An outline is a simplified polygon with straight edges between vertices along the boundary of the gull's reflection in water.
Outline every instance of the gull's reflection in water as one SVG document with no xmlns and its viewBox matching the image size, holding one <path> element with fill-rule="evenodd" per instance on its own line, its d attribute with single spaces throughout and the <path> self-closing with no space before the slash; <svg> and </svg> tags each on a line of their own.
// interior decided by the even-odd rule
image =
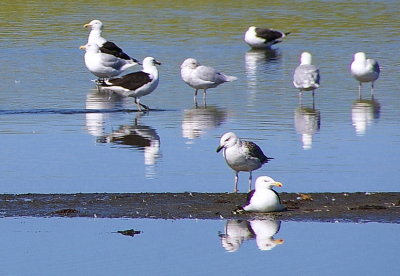
<svg viewBox="0 0 400 276">
<path fill-rule="evenodd" d="M 182 125 L 182 136 L 187 139 L 192 140 L 198 138 L 202 135 L 208 130 L 212 129 L 220 125 L 225 121 L 227 116 L 227 112 L 223 109 L 212 106 L 207 106 L 205 107 L 198 107 L 184 110 Z"/>
<path fill-rule="evenodd" d="M 365 135 L 368 126 L 375 120 L 379 118 L 380 114 L 380 109 L 381 107 L 378 101 L 371 97 L 371 99 L 362 99 L 360 98 L 353 102 L 352 107 L 352 125 L 355 127 L 356 135 L 361 136 Z"/>
<path fill-rule="evenodd" d="M 273 49 L 261 49 L 257 50 L 250 50 L 245 53 L 245 62 L 246 74 L 248 81 L 248 87 L 253 87 L 257 85 L 257 73 L 260 68 L 263 71 L 266 65 L 275 61 L 279 60 L 281 56 L 279 50 Z"/>
<path fill-rule="evenodd" d="M 225 227 L 225 233 L 219 233 L 222 245 L 226 251 L 230 252 L 234 252 L 238 250 L 243 242 L 249 240 L 255 240 L 259 250 L 270 250 L 279 244 L 281 244 L 285 241 L 282 239 L 275 239 L 274 235 L 278 233 L 280 229 L 281 222 L 276 220 L 270 219 L 263 220 L 253 220 L 249 221 L 243 220 L 227 220 Z"/>
<path fill-rule="evenodd" d="M 160 138 L 155 129 L 149 126 L 141 124 L 139 121 L 142 116 L 146 116 L 142 113 L 137 113 L 133 123 L 120 125 L 116 130 L 106 132 L 106 122 L 111 119 L 109 115 L 117 113 L 106 112 L 102 113 L 101 110 L 107 110 L 119 108 L 122 110 L 125 100 L 114 93 L 96 92 L 88 95 L 85 108 L 99 110 L 99 112 L 89 113 L 86 114 L 86 126 L 88 133 L 96 137 L 96 142 L 101 143 L 110 143 L 118 145 L 123 145 L 135 148 L 144 152 L 144 163 L 146 167 L 145 177 L 153 178 L 156 175 L 154 166 L 157 160 L 160 156 Z M 114 129 L 111 125 L 108 129 Z"/>
<path fill-rule="evenodd" d="M 294 120 L 296 132 L 302 135 L 303 150 L 307 150 L 312 148 L 313 136 L 316 132 L 320 130 L 320 124 L 321 120 L 320 111 L 314 107 L 307 107 L 300 105 L 295 111 Z"/>
<path fill-rule="evenodd" d="M 146 166 L 146 172 L 145 177 L 152 178 L 156 175 L 154 166 L 156 161 L 160 156 L 160 138 L 155 129 L 153 128 L 139 123 L 140 116 L 144 116 L 143 113 L 137 113 L 136 117 L 132 125 L 122 125 L 117 129 L 108 134 L 98 137 L 97 142 L 102 143 L 111 143 L 119 145 L 124 145 L 136 148 L 144 152 L 144 163 Z"/>
<path fill-rule="evenodd" d="M 115 93 L 101 92 L 94 88 L 87 96 L 86 101 L 86 109 L 93 110 L 109 110 L 123 107 L 123 99 Z M 86 118 L 86 128 L 88 133 L 96 137 L 104 135 L 105 127 L 105 123 L 108 117 L 109 117 L 109 113 L 105 112 L 97 112 L 89 113 L 89 112 L 85 114 Z"/>
</svg>

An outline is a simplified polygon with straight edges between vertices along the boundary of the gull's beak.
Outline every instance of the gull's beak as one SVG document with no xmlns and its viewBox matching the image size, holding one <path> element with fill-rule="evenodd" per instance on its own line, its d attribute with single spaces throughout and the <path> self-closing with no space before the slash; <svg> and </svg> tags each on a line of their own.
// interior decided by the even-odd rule
<svg viewBox="0 0 400 276">
<path fill-rule="evenodd" d="M 280 182 L 275 182 L 274 185 L 278 187 L 282 187 L 284 185 Z"/>
<path fill-rule="evenodd" d="M 272 243 L 277 244 L 283 244 L 284 242 L 284 240 L 282 239 L 277 239 L 272 241 L 274 242 Z"/>
<path fill-rule="evenodd" d="M 217 147 L 216 152 L 220 152 L 222 148 L 225 148 L 221 145 Z"/>
<path fill-rule="evenodd" d="M 159 65 L 163 64 L 159 61 L 157 60 L 154 60 L 154 63 Z"/>
<path fill-rule="evenodd" d="M 79 47 L 79 49 L 84 50 L 86 49 L 86 45 L 83 45 Z"/>
<path fill-rule="evenodd" d="M 91 26 L 88 22 L 88 24 L 83 25 L 84 28 L 90 27 Z"/>
</svg>

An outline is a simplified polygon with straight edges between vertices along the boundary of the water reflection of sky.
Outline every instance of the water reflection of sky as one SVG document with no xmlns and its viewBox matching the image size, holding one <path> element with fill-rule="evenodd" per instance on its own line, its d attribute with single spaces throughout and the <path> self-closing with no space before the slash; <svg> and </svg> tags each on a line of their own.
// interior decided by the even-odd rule
<svg viewBox="0 0 400 276">
<path fill-rule="evenodd" d="M 333 191 L 398 191 L 398 161 L 400 154 L 400 99 L 397 90 L 399 50 L 397 37 L 393 35 L 398 28 L 397 2 L 389 0 L 376 3 L 380 16 L 369 21 L 360 10 L 368 11 L 369 6 L 361 3 L 342 4 L 335 1 L 320 3 L 303 2 L 301 6 L 274 1 L 274 12 L 256 1 L 258 9 L 254 10 L 248 2 L 236 2 L 224 7 L 226 11 L 222 16 L 212 3 L 194 2 L 184 7 L 173 1 L 167 5 L 158 1 L 158 10 L 149 5 L 134 3 L 110 7 L 108 3 L 90 8 L 83 4 L 65 3 L 65 9 L 57 9 L 57 1 L 45 7 L 34 1 L 27 4 L 7 0 L 1 13 L 6 22 L 0 48 L 5 54 L 0 56 L 2 79 L 0 86 L 0 136 L 2 147 L 0 162 L 0 191 L 7 193 L 49 192 L 181 192 L 186 191 L 219 192 L 230 191 L 232 172 L 215 151 L 220 135 L 232 130 L 242 138 L 254 141 L 269 155 L 276 159 L 254 173 L 254 177 L 269 175 L 285 183 L 285 192 Z M 77 48 L 87 40 L 87 31 L 81 26 L 100 14 L 105 24 L 104 36 L 116 42 L 128 53 L 140 59 L 151 54 L 161 61 L 159 87 L 144 100 L 156 111 L 136 119 L 136 112 L 81 112 L 86 109 L 135 109 L 133 101 L 100 96 L 93 92 L 92 76 L 83 65 L 83 53 Z M 239 79 L 207 91 L 207 108 L 193 106 L 193 90 L 181 80 L 179 66 L 186 57 L 193 57 Z M 316 91 L 314 107 L 309 94 L 304 93 L 301 106 L 291 79 L 300 54 L 304 50 L 310 51 L 321 72 L 321 87 Z M 357 83 L 350 75 L 349 68 L 354 52 L 361 50 L 377 59 L 382 67 L 381 77 L 376 81 L 375 98 L 371 100 L 369 86 L 364 86 L 359 100 Z M 244 32 L 250 25 L 265 24 L 266 13 L 273 27 L 292 32 L 285 41 L 274 46 L 275 50 L 253 52 L 242 40 Z M 345 17 L 331 12 L 339 4 Z M 140 15 L 132 28 L 132 17 L 139 9 Z M 367 22 L 368 31 L 354 26 Z M 245 189 L 245 179 L 241 180 L 238 188 Z M 123 140 L 122 132 L 135 139 Z M 307 15 L 313 11 L 319 16 L 311 18 Z M 379 31 L 379 40 L 372 35 Z M 21 10 L 19 17 L 12 15 Z M 388 25 L 383 19 L 391 20 Z"/>
<path fill-rule="evenodd" d="M 132 274 L 145 275 L 222 275 L 244 275 L 255 274 L 290 275 L 308 275 L 397 275 L 399 236 L 394 234 L 399 232 L 399 225 L 371 223 L 364 224 L 344 223 L 328 223 L 282 222 L 274 239 L 284 239 L 284 243 L 279 244 L 271 250 L 261 251 L 255 238 L 247 240 L 234 252 L 227 252 L 221 245 L 221 239 L 217 234 L 226 227 L 227 221 L 219 220 L 200 221 L 196 220 L 102 219 L 86 218 L 3 218 L 0 222 L 2 233 L 0 243 L 5 250 L 0 251 L 0 271 L 2 275 L 126 275 Z M 264 232 L 265 236 L 272 234 L 276 228 L 263 224 L 254 233 Z M 139 230 L 141 233 L 132 237 L 122 235 L 116 232 L 129 229 Z"/>
</svg>

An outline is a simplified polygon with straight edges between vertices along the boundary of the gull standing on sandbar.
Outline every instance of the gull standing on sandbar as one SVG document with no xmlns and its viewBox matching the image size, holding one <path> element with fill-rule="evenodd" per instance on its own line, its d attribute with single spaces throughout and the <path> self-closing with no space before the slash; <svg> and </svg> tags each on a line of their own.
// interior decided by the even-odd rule
<svg viewBox="0 0 400 276">
<path fill-rule="evenodd" d="M 374 92 L 374 82 L 378 79 L 380 72 L 380 68 L 378 62 L 373 59 L 367 59 L 365 52 L 359 52 L 354 55 L 354 59 L 351 65 L 351 73 L 355 79 L 359 82 L 359 94 L 361 98 L 361 88 L 362 82 L 371 82 L 371 96 Z"/>
<path fill-rule="evenodd" d="M 319 87 L 320 83 L 320 78 L 319 69 L 314 65 L 312 65 L 312 55 L 308 52 L 303 52 L 301 55 L 301 62 L 299 66 L 295 70 L 293 78 L 293 82 L 294 86 L 300 90 L 300 96 L 303 91 L 311 91 L 314 98 L 314 91 Z"/>
<path fill-rule="evenodd" d="M 261 28 L 253 26 L 252 26 L 250 27 L 249 27 L 245 34 L 244 40 L 251 48 L 256 49 L 265 49 L 269 48 L 273 45 L 282 42 L 283 38 L 285 38 L 291 32 L 286 32 L 286 33 L 276 30 L 265 28 Z"/>
<path fill-rule="evenodd" d="M 114 43 L 105 39 L 101 35 L 103 27 L 103 23 L 99 20 L 93 20 L 83 26 L 86 28 L 90 28 L 91 30 L 89 34 L 88 40 L 87 44 L 96 44 L 99 46 L 99 50 L 103 53 L 109 54 L 124 60 L 128 63 L 130 63 L 134 65 L 139 64 L 138 60 L 134 59 L 129 56 L 120 48 Z"/>
<path fill-rule="evenodd" d="M 230 82 L 238 79 L 233 76 L 229 76 L 219 72 L 212 67 L 200 65 L 200 64 L 196 59 L 192 58 L 188 58 L 182 63 L 181 68 L 181 76 L 184 82 L 190 86 L 195 89 L 194 101 L 197 105 L 197 93 L 199 89 L 204 89 L 203 98 L 203 103 L 206 104 L 206 90 L 210 88 L 214 88 L 221 84 L 225 82 Z"/>
<path fill-rule="evenodd" d="M 157 88 L 159 81 L 159 76 L 157 67 L 155 66 L 156 64 L 161 65 L 161 63 L 152 57 L 146 57 L 143 61 L 143 70 L 125 75 L 119 78 L 115 78 L 98 82 L 98 85 L 104 89 L 109 89 L 116 93 L 125 97 L 133 97 L 138 107 L 139 111 L 142 111 L 142 107 L 147 110 L 149 110 L 149 107 L 145 105 L 140 103 L 140 98 L 153 92 Z"/>
<path fill-rule="evenodd" d="M 236 134 L 232 132 L 228 132 L 223 135 L 220 140 L 220 144 L 217 149 L 217 153 L 223 149 L 223 155 L 225 159 L 227 164 L 235 171 L 235 181 L 234 192 L 238 192 L 238 173 L 241 171 L 245 171 L 250 173 L 249 178 L 249 191 L 251 190 L 252 178 L 252 171 L 261 168 L 263 164 L 267 163 L 273 158 L 265 156 L 263 152 L 260 147 L 253 142 L 249 141 L 241 140 L 239 138 Z"/>
<path fill-rule="evenodd" d="M 278 182 L 268 176 L 261 176 L 256 179 L 255 185 L 255 189 L 251 191 L 247 194 L 247 200 L 246 204 L 240 207 L 233 211 L 234 214 L 238 213 L 247 212 L 273 212 L 282 211 L 286 209 L 281 203 L 279 195 L 276 191 L 272 189 L 274 186 L 279 187 L 283 186 L 281 182 Z"/>
</svg>

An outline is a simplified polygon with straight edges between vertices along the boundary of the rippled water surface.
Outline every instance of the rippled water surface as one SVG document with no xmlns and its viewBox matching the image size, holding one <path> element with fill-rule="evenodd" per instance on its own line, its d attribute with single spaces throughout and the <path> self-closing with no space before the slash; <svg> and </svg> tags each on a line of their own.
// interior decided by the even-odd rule
<svg viewBox="0 0 400 276">
<path fill-rule="evenodd" d="M 399 4 L 395 1 L 323 1 L 319 3 L 307 1 L 272 2 L 267 5 L 264 1 L 181 1 L 139 3 L 97 4 L 91 1 L 76 3 L 29 1 L 4 1 L 1 14 L 0 60 L 2 80 L 0 84 L 0 137 L 2 146 L 0 191 L 6 193 L 136 192 L 149 191 L 153 192 L 184 191 L 217 192 L 232 191 L 233 173 L 215 149 L 223 132 L 234 131 L 242 138 L 255 141 L 273 161 L 254 173 L 254 177 L 267 174 L 284 183 L 283 191 L 398 191 L 400 144 L 400 92 L 397 83 L 399 76 Z M 103 35 L 117 44 L 138 60 L 151 55 L 162 61 L 160 85 L 152 95 L 143 98 L 142 102 L 157 110 L 138 115 L 132 100 L 98 93 L 83 62 L 83 53 L 78 47 L 86 42 L 88 32 L 82 25 L 95 18 L 105 23 Z M 193 102 L 194 91 L 181 80 L 179 66 L 186 57 L 193 57 L 226 73 L 238 77 L 237 82 L 225 84 L 208 92 L 207 106 L 200 105 L 196 108 Z M 310 94 L 304 94 L 301 103 L 292 82 L 292 74 L 299 61 L 300 52 L 307 50 L 313 54 L 315 64 L 321 68 L 322 84 L 316 94 L 314 107 Z M 362 99 L 358 97 L 357 83 L 348 72 L 352 57 L 356 51 L 364 51 L 379 62 L 383 71 L 376 84 L 375 98 L 371 98 L 368 85 L 363 86 Z M 244 32 L 250 25 L 264 26 L 292 32 L 285 41 L 271 51 L 253 52 L 242 40 Z M 241 173 L 239 188 L 246 192 L 247 173 Z"/>
<path fill-rule="evenodd" d="M 254 177 L 268 174 L 283 183 L 282 192 L 398 191 L 400 144 L 400 90 L 398 84 L 400 68 L 400 6 L 396 0 L 376 1 L 149 1 L 80 1 L 3 1 L 0 11 L 0 144 L 0 193 L 144 192 L 232 192 L 234 174 L 215 150 L 223 133 L 233 131 L 243 138 L 255 141 L 273 161 L 254 173 Z M 399 238 L 397 224 L 339 224 L 282 222 L 280 226 L 275 222 L 100 219 L 2 218 L 0 275 L 204 275 L 205 270 L 211 275 L 281 274 L 286 275 L 396 275 Z M 123 99 L 98 92 L 84 64 L 80 46 L 86 43 L 88 32 L 82 26 L 93 19 L 101 19 L 105 25 L 104 35 L 138 60 L 150 55 L 161 61 L 159 88 L 141 101 L 154 109 L 146 114 L 138 113 L 132 99 Z M 208 91 L 207 106 L 193 104 L 194 91 L 181 80 L 179 66 L 186 57 L 192 57 L 239 79 Z M 309 51 L 320 68 L 322 81 L 313 102 L 310 94 L 304 94 L 301 101 L 292 83 L 292 75 L 302 51 Z M 360 99 L 356 82 L 348 72 L 353 54 L 359 50 L 378 60 L 381 66 L 381 76 L 376 83 L 375 96 L 371 98 L 368 84 L 364 86 Z M 292 33 L 271 51 L 251 51 L 243 41 L 244 31 L 251 25 L 271 27 Z M 132 238 L 114 232 L 133 228 L 144 232 Z M 247 173 L 240 173 L 239 190 L 247 191 Z"/>
</svg>

